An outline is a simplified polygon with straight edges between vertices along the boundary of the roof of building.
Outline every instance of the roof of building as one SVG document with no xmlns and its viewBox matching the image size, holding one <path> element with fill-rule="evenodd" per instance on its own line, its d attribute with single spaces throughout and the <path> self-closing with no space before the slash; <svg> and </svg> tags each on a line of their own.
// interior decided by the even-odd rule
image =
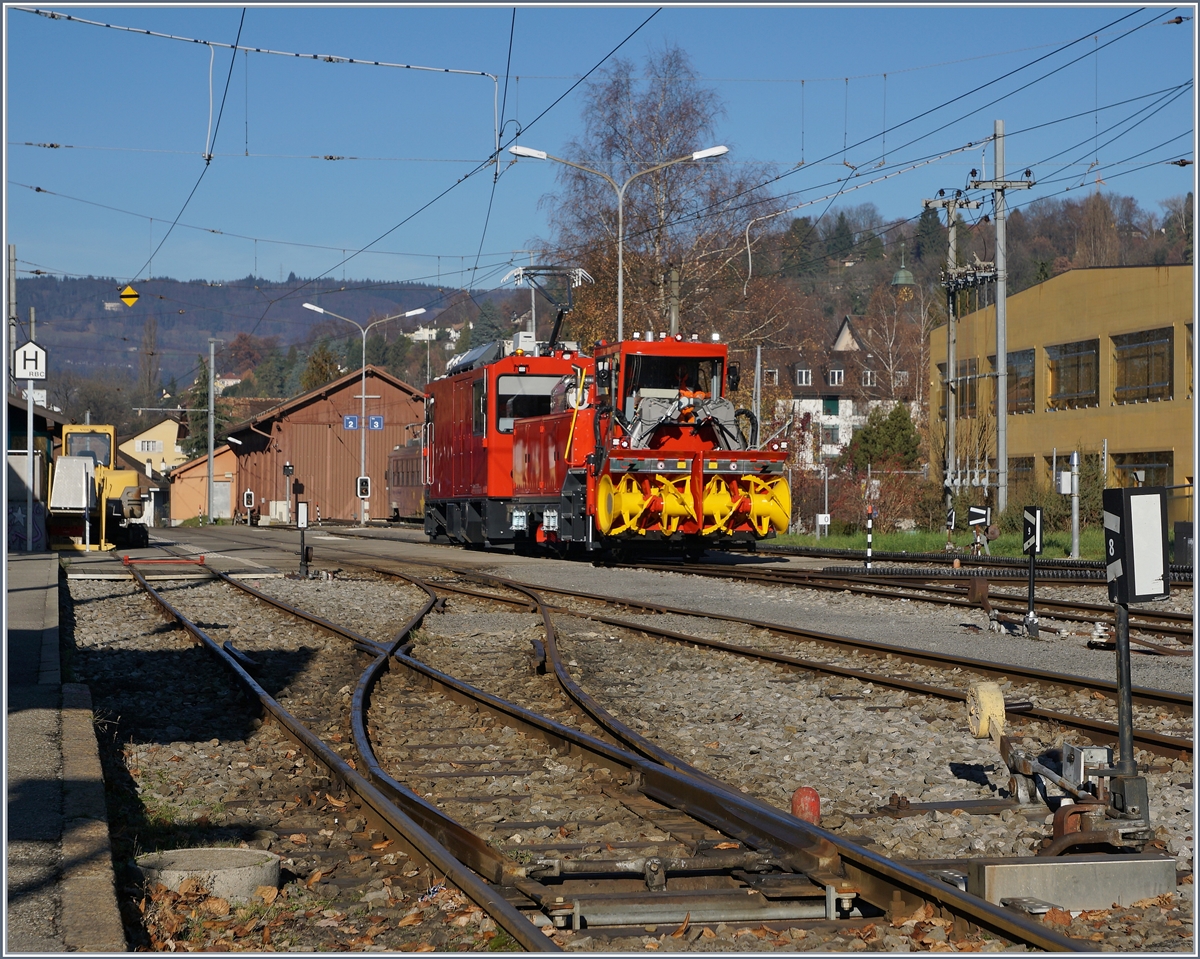
<svg viewBox="0 0 1200 959">
<path fill-rule="evenodd" d="M 321 386 L 286 401 L 275 401 L 275 405 L 254 414 L 232 426 L 226 431 L 227 435 L 251 429 L 252 426 L 278 419 L 310 403 L 324 398 L 330 394 L 358 383 L 364 375 L 361 367 Z M 424 396 L 423 392 L 375 365 L 367 364 L 366 373 L 383 381 L 413 396 Z"/>
</svg>

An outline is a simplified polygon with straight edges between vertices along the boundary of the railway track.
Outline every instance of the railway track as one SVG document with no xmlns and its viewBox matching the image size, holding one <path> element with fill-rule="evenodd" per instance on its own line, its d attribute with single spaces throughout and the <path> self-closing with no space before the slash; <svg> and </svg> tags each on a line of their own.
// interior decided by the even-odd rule
<svg viewBox="0 0 1200 959">
<path fill-rule="evenodd" d="M 976 582 L 968 585 L 951 585 L 925 573 L 908 572 L 899 580 L 874 570 L 840 568 L 832 570 L 767 569 L 748 566 L 719 566 L 695 563 L 654 563 L 650 564 L 617 564 L 620 568 L 643 569 L 839 592 L 847 591 L 861 595 L 993 610 L 998 614 L 1023 616 L 1028 607 L 1027 595 L 993 590 L 986 576 L 975 570 L 968 571 Z M 1168 647 L 1134 636 L 1132 642 L 1162 655 L 1190 655 L 1194 628 L 1192 614 L 1164 610 L 1134 608 L 1130 610 L 1130 628 L 1143 633 L 1171 639 L 1189 648 L 1183 649 Z M 1112 607 L 1078 600 L 1067 600 L 1038 595 L 1035 588 L 1034 612 L 1062 621 L 1111 627 L 1116 623 Z M 1043 582 L 1043 589 L 1061 587 L 1062 581 Z M 957 571 L 949 579 L 960 583 L 965 576 Z M 1092 579 L 1079 581 L 1087 585 L 1095 585 Z"/>
<path fill-rule="evenodd" d="M 450 760 L 457 764 L 448 768 L 442 763 L 434 761 L 439 753 L 445 754 L 449 748 L 447 743 L 432 742 L 433 747 L 439 747 L 417 757 L 410 749 L 412 743 L 391 744 L 380 741 L 378 748 L 381 762 L 397 775 L 397 779 L 402 774 L 412 778 L 405 781 L 412 781 L 417 791 L 433 792 L 440 802 L 456 802 L 455 797 L 463 799 L 462 807 L 471 807 L 480 803 L 466 802 L 474 796 L 478 799 L 478 793 L 470 793 L 469 788 L 465 796 L 461 790 L 445 791 L 445 784 L 451 781 L 461 785 L 480 780 L 471 774 L 481 767 L 469 765 L 472 763 L 481 763 L 480 759 L 466 759 Z M 477 828 L 473 828 L 469 831 L 477 835 L 488 835 L 492 840 L 492 846 L 502 850 L 505 856 L 511 857 L 515 855 L 527 862 L 532 862 L 532 857 L 539 857 L 551 852 L 565 852 L 560 846 L 566 846 L 565 857 L 576 858 L 583 856 L 582 849 L 591 849 L 594 855 L 598 850 L 595 843 L 589 845 L 587 841 L 588 837 L 574 836 L 574 843 L 568 843 L 564 837 L 555 833 L 549 837 L 536 835 L 532 838 L 551 840 L 543 843 L 530 843 L 530 834 L 522 835 L 515 844 L 504 839 L 512 839 L 511 835 L 500 835 L 499 833 L 508 834 L 510 825 L 514 828 L 524 833 L 529 833 L 532 828 L 534 832 L 549 829 L 553 832 L 564 826 L 568 826 L 579 817 L 569 809 L 554 809 L 547 813 L 538 815 L 552 815 L 552 820 L 540 821 L 529 817 L 523 820 L 507 813 L 499 818 L 499 822 L 504 824 L 502 829 L 495 823 L 491 823 L 492 828 L 488 829 L 487 822 Z M 513 609 L 522 610 L 525 617 L 533 614 L 527 611 L 537 606 L 533 597 L 525 594 L 515 594 L 510 591 L 512 587 L 521 588 L 515 583 L 504 583 L 495 577 L 483 577 L 472 585 L 462 578 L 458 571 L 447 575 L 455 578 L 457 582 L 442 581 L 429 583 L 434 592 L 444 595 L 449 594 L 457 594 L 458 599 L 451 607 L 463 601 L 486 601 L 490 603 L 501 601 Z M 595 597 L 584 597 L 574 605 L 592 605 L 593 609 L 589 612 L 585 609 L 568 610 L 565 606 L 559 606 L 549 610 L 544 610 L 543 615 L 551 615 L 558 616 L 568 612 L 590 617 L 590 622 L 602 622 L 613 625 L 614 629 L 627 627 L 635 633 L 648 634 L 647 623 L 642 620 L 638 621 L 621 623 L 612 617 L 595 617 L 594 605 L 600 601 L 606 601 L 612 604 L 613 598 Z M 572 787 L 563 784 L 568 783 L 572 774 L 585 773 L 594 775 L 598 769 L 612 767 L 611 761 L 606 767 L 596 762 L 593 769 L 587 769 L 589 760 L 581 764 L 562 760 L 561 756 L 549 756 L 542 760 L 542 766 L 548 778 L 557 773 L 560 782 L 555 785 L 564 791 L 570 791 Z M 689 769 L 685 762 L 664 754 L 664 750 L 651 743 L 643 743 L 645 748 L 636 754 L 636 762 L 654 762 L 648 759 L 647 754 L 658 759 L 665 759 L 665 763 L 658 763 L 655 768 L 672 770 L 672 763 L 678 763 L 679 768 L 672 771 L 677 773 L 681 769 Z M 510 661 L 508 669 L 502 674 L 510 679 L 517 676 L 528 675 L 529 665 L 528 654 L 522 654 L 519 649 L 514 649 L 508 657 Z M 813 664 L 805 660 L 787 663 L 788 653 L 786 649 L 772 661 L 774 667 L 782 667 L 810 672 Z M 685 611 L 673 611 L 664 607 L 642 604 L 642 613 L 649 613 L 649 617 L 661 619 L 665 617 L 682 617 Z M 487 685 L 487 679 L 491 679 L 492 683 L 498 683 L 500 691 L 509 691 L 516 684 L 500 677 L 500 672 L 491 671 L 480 677 L 480 685 Z M 712 833 L 712 825 L 702 820 L 691 819 L 690 829 L 680 825 L 678 831 L 681 835 L 695 839 L 697 829 L 703 828 Z M 645 856 L 636 856 L 629 852 L 625 852 L 625 847 L 618 845 L 623 840 L 618 840 L 618 844 L 613 847 L 626 853 L 622 858 L 623 868 L 627 870 L 631 868 L 630 863 L 644 865 Z M 703 639 L 689 634 L 678 633 L 674 640 L 678 646 L 686 648 L 697 646 L 696 639 Z M 839 664 L 828 664 L 834 667 L 828 671 L 830 675 L 840 676 L 848 681 L 859 682 L 859 678 L 853 675 L 852 669 L 839 671 Z M 428 684 L 428 676 L 409 685 L 402 695 L 415 695 L 414 690 L 420 690 Z M 624 883 L 632 883 L 642 891 L 643 895 L 646 888 L 646 877 L 642 876 L 638 879 L 629 879 L 629 874 L 626 870 Z M 558 698 L 552 707 L 547 707 L 546 711 L 562 719 L 562 709 L 560 705 L 562 694 L 555 694 Z M 605 790 L 614 790 L 622 781 L 618 776 L 602 784 L 600 792 L 605 796 Z M 663 809 L 655 809 L 656 820 L 649 821 L 662 823 L 662 817 L 673 815 L 663 810 L 670 809 L 670 804 L 658 803 Z M 643 838 L 627 849 L 640 853 L 648 849 L 647 840 Z M 395 657 L 391 659 L 392 667 L 383 677 L 383 682 L 392 682 L 392 673 L 396 672 L 395 665 L 401 659 Z M 1151 711 L 1155 709 L 1172 708 L 1163 702 L 1154 703 L 1149 699 L 1143 705 Z M 445 713 L 446 717 L 442 722 L 445 730 L 455 729 L 455 720 L 451 718 L 454 713 Z M 658 828 L 658 831 L 649 834 L 655 837 L 665 837 L 669 840 L 676 841 L 680 837 L 672 837 L 671 833 Z M 847 701 L 857 700 L 858 696 L 842 694 L 833 694 L 829 699 Z M 575 721 L 575 726 L 588 727 L 588 731 L 594 730 L 595 726 L 587 726 L 593 721 L 585 717 Z M 599 734 L 599 742 L 611 742 L 614 737 L 603 731 L 596 730 Z M 511 756 L 509 766 L 514 768 L 524 761 L 521 756 Z M 394 749 L 402 750 L 409 750 L 409 759 L 398 759 Z M 568 666 L 564 666 L 563 670 L 569 678 L 572 672 L 578 673 L 576 669 L 571 669 L 576 665 L 572 663 Z M 732 651 L 727 651 L 719 645 L 715 645 L 709 648 L 718 653 L 725 654 Z M 572 917 L 561 915 L 557 917 L 558 921 L 568 924 L 572 923 Z M 762 659 L 762 655 L 765 651 L 756 648 L 749 651 L 756 657 Z M 450 695 L 457 700 L 462 700 L 463 690 L 456 690 Z M 895 653 L 902 655 L 912 655 L 912 651 L 905 649 L 896 649 Z M 938 905 L 938 909 L 945 910 L 943 915 L 950 915 L 951 910 L 945 904 Z M 773 809 L 772 816 L 784 815 L 784 820 L 791 821 L 791 817 L 779 813 L 779 810 Z M 523 906 L 529 907 L 529 901 L 537 901 L 524 894 Z M 725 841 L 739 842 L 736 836 L 725 834 Z M 612 858 L 613 849 L 607 849 L 607 847 L 615 845 L 606 841 L 606 851 L 608 857 Z M 416 708 L 416 713 L 421 714 L 428 712 L 425 707 Z M 542 695 L 545 695 L 545 683 L 539 683 Z M 863 675 L 864 682 L 874 682 L 873 678 Z M 895 708 L 894 701 L 892 705 L 879 707 L 883 709 Z M 458 673 L 462 669 L 461 664 L 456 666 L 454 671 Z M 393 767 L 389 764 L 393 761 L 401 764 Z M 492 779 L 498 783 L 503 783 L 504 779 Z M 585 787 L 590 790 L 595 788 L 594 784 Z M 543 586 L 539 592 L 549 592 Z M 419 642 L 419 647 L 423 652 L 425 647 Z M 558 823 L 553 828 L 546 823 Z M 440 621 L 445 617 L 431 617 Z M 579 691 L 584 700 L 588 696 Z M 666 843 L 665 839 L 658 839 L 659 843 Z M 438 708 L 452 709 L 451 705 Z M 623 603 L 627 607 L 637 604 Z M 546 766 L 546 759 L 550 760 L 550 765 Z M 387 726 L 394 726 L 399 724 L 383 724 Z M 679 848 L 667 851 L 678 852 Z M 745 651 L 741 651 L 738 655 L 745 655 Z M 532 826 L 521 824 L 532 822 Z M 675 856 L 671 858 L 682 859 L 683 857 Z M 842 919 L 842 924 L 847 923 L 846 919 Z M 605 711 L 600 710 L 600 714 L 604 715 Z M 596 664 L 590 663 L 585 665 L 593 666 Z M 620 748 L 613 744 L 611 748 Z M 735 792 L 732 798 L 738 798 Z M 517 899 L 510 894 L 510 899 Z M 547 803 L 543 798 L 541 804 Z M 612 721 L 611 717 L 604 722 Z M 487 767 L 494 770 L 498 767 Z M 792 660 L 798 660 L 792 655 Z M 576 746 L 576 751 L 582 748 Z M 581 665 L 585 661 L 581 658 Z M 651 802 L 658 802 L 655 798 Z M 817 901 L 816 897 L 810 901 Z M 832 637 L 836 640 L 841 637 Z M 1005 673 L 1013 670 L 1004 670 Z M 548 642 L 543 644 L 548 647 Z M 460 720 L 457 725 L 462 725 Z M 714 893 L 709 893 L 711 898 Z M 658 755 L 654 755 L 658 749 Z M 589 645 L 595 646 L 594 642 Z M 697 927 L 691 930 L 696 931 Z"/>
<path fill-rule="evenodd" d="M 867 684 L 965 704 L 971 681 L 1004 679 L 1009 718 L 1016 724 L 1039 719 L 1063 730 L 1114 741 L 1118 732 L 1116 724 L 1116 682 L 1009 665 L 1000 665 L 963 656 L 932 653 L 757 620 L 542 585 L 535 589 L 575 601 L 572 607 L 554 607 L 555 611 L 573 613 L 606 625 L 654 636 L 672 642 L 702 647 L 775 664 L 786 669 L 836 675 Z M 1191 758 L 1193 697 L 1189 694 L 1136 686 L 1132 691 L 1135 710 L 1134 747 L 1170 758 Z M 696 631 L 696 624 L 707 620 L 745 628 L 741 637 L 726 642 Z M 430 584 L 435 590 L 469 596 L 482 596 L 475 588 L 434 579 Z M 638 611 L 645 615 L 635 620 L 596 613 L 595 606 Z M 504 587 L 533 588 L 494 575 L 487 580 Z M 692 631 L 667 628 L 660 622 L 671 617 Z M 496 597 L 496 601 L 524 605 L 528 600 Z M 457 576 L 479 575 L 452 568 Z M 1085 715 L 1071 715 L 1070 708 L 1081 709 Z M 876 661 L 875 665 L 864 662 L 864 653 Z M 432 562 L 431 568 L 444 568 L 442 563 Z M 369 565 L 370 572 L 388 572 Z"/>
<path fill-rule="evenodd" d="M 607 773 L 586 789 L 593 804 L 602 798 L 609 804 L 602 817 L 636 822 L 635 829 L 654 830 L 614 857 L 611 839 L 606 839 L 599 859 L 568 855 L 556 860 L 533 858 L 520 865 L 494 851 L 489 863 L 489 846 L 455 834 L 455 827 L 443 822 L 440 833 L 462 855 L 462 844 L 473 845 L 476 869 L 487 874 L 512 898 L 534 903 L 560 923 L 587 923 L 589 910 L 597 921 L 606 915 L 615 922 L 678 921 L 683 929 L 695 915 L 697 921 L 740 907 L 740 921 L 749 921 L 748 901 L 759 907 L 758 921 L 770 919 L 834 918 L 840 907 L 882 900 L 885 907 L 919 908 L 929 901 L 959 918 L 1043 948 L 1071 948 L 1075 945 L 1023 917 L 983 903 L 935 880 L 840 840 L 833 842 L 819 831 L 694 772 L 677 759 L 670 768 L 578 731 L 479 693 L 394 651 L 390 659 L 384 650 L 372 662 L 391 666 L 387 673 L 400 697 L 422 696 L 417 712 L 431 716 L 432 730 L 454 730 L 455 749 L 466 749 L 465 762 L 485 762 L 467 757 L 489 746 L 476 742 L 464 747 L 460 740 L 465 718 L 480 712 L 505 714 L 510 737 L 513 723 L 535 728 L 558 745 L 549 751 L 512 753 L 511 747 L 502 757 L 510 767 L 535 764 L 538 760 L 553 773 L 558 766 L 566 769 L 565 779 L 578 797 L 583 769 L 577 761 L 560 760 L 554 749 L 589 757 L 591 774 L 602 767 Z M 419 791 L 423 786 L 456 787 L 440 801 L 466 810 L 481 804 L 468 785 L 479 777 L 477 769 L 445 769 L 445 760 L 437 755 L 446 743 L 380 743 L 379 752 L 398 764 L 391 772 L 381 772 L 369 741 L 361 738 L 373 723 L 357 711 L 370 697 L 370 669 L 357 681 L 350 723 L 356 727 L 358 752 L 376 786 L 401 773 Z M 354 757 L 348 757 L 326 714 L 306 717 L 318 727 L 327 726 L 326 743 L 260 685 L 258 699 L 290 734 L 319 756 L 373 814 L 394 829 L 406 824 L 396 812 L 380 809 L 378 795 L 371 795 L 370 782 L 357 783 Z M 243 633 L 241 646 L 220 644 L 194 623 L 187 629 L 246 683 L 254 683 L 247 670 L 250 660 L 270 657 L 273 645 L 256 648 Z M 342 681 L 344 668 L 326 664 L 316 672 L 325 678 L 315 685 L 291 682 L 284 699 L 295 698 L 311 712 L 314 693 L 322 683 Z M 489 780 L 510 790 L 531 775 L 511 767 L 504 777 L 503 765 L 489 769 Z M 488 913 L 502 909 L 493 886 L 473 891 L 469 879 L 460 886 L 471 899 L 485 898 Z M 424 806 L 422 815 L 438 821 L 437 807 L 398 790 L 389 798 L 393 804 Z M 655 884 L 661 876 L 691 879 L 665 897 Z M 553 632 L 546 634 L 546 647 L 557 674 L 566 670 L 554 652 Z M 359 654 L 374 652 L 365 636 L 350 639 Z M 535 931 L 521 942 L 543 947 L 548 944 L 543 933 Z M 598 838 L 582 836 L 573 852 L 600 845 Z M 468 725 L 471 732 L 483 733 L 494 724 L 486 721 Z M 600 879 L 615 873 L 620 876 L 599 892 Z M 439 703 L 428 700 L 430 686 L 438 687 Z M 404 663 L 411 675 L 398 679 L 398 663 Z M 547 874 L 558 880 L 550 889 L 543 888 Z M 568 886 L 568 882 L 583 883 L 588 894 Z M 270 673 L 270 665 L 259 662 L 255 669 Z M 662 751 L 642 742 L 643 751 Z M 547 851 L 523 849 L 525 856 Z M 542 608 L 543 621 L 549 626 L 548 611 Z M 396 752 L 404 752 L 409 758 L 395 759 Z M 510 935 L 520 931 L 504 925 Z M 201 600 L 201 610 L 212 604 Z M 814 876 L 827 882 L 813 884 Z M 383 696 L 382 685 L 373 694 Z M 574 878 L 563 881 L 564 871 Z M 637 787 L 620 789 L 618 783 Z M 267 681 L 280 683 L 280 675 Z M 427 855 L 430 849 L 413 849 Z M 464 710 L 463 697 L 471 701 Z M 605 722 L 621 725 L 610 717 Z"/>
<path fill-rule="evenodd" d="M 898 568 L 921 565 L 942 569 L 946 575 L 956 575 L 951 569 L 963 569 L 966 575 L 1011 572 L 1027 575 L 1029 559 L 1022 557 L 987 556 L 960 552 L 920 553 L 889 551 L 872 551 L 871 562 L 878 564 L 893 564 Z M 1098 560 L 1040 557 L 1035 560 L 1036 573 L 1051 578 L 1059 574 L 1080 575 L 1100 585 L 1105 583 L 1104 564 Z M 789 556 L 815 559 L 819 558 L 866 563 L 867 559 L 866 550 L 779 546 L 768 543 L 758 543 L 755 551 L 767 555 Z M 1171 563 L 1169 567 L 1172 584 L 1191 586 L 1193 569 L 1191 565 Z"/>
</svg>

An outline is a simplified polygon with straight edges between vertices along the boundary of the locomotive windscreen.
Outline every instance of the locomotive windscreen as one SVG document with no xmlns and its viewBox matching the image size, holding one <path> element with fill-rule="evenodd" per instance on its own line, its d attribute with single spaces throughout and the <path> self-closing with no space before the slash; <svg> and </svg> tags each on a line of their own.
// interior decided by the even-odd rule
<svg viewBox="0 0 1200 959">
<path fill-rule="evenodd" d="M 630 354 L 627 359 L 624 387 L 625 398 L 635 394 L 663 396 L 682 389 L 701 393 L 711 396 L 719 396 L 723 361 L 719 358 L 703 358 L 676 356 L 661 356 Z"/>
<path fill-rule="evenodd" d="M 500 432 L 512 432 L 514 419 L 548 414 L 551 410 L 551 392 L 562 377 L 558 375 L 502 375 L 497 378 L 497 427 Z"/>
</svg>

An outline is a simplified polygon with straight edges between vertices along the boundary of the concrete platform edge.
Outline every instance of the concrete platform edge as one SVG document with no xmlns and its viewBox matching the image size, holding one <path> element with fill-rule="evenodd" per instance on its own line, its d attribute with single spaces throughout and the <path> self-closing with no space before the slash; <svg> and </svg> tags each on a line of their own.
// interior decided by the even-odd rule
<svg viewBox="0 0 1200 959">
<path fill-rule="evenodd" d="M 70 683 L 62 685 L 61 731 L 63 772 L 62 897 L 62 932 L 68 950 L 83 952 L 123 952 L 128 950 L 117 900 L 111 845 L 109 837 L 103 775 L 94 725 L 90 690 L 86 685 Z"/>
</svg>

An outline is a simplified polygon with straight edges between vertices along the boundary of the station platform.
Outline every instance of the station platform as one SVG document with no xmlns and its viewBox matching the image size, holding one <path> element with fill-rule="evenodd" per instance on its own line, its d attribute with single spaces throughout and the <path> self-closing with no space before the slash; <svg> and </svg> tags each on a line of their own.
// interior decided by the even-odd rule
<svg viewBox="0 0 1200 959">
<path fill-rule="evenodd" d="M 83 952 L 114 953 L 128 951 L 117 902 L 101 765 L 94 728 L 90 691 L 86 685 L 62 682 L 59 651 L 59 605 L 60 563 L 58 553 L 8 554 L 5 606 L 7 684 L 6 688 L 7 936 L 5 954 Z"/>
</svg>

